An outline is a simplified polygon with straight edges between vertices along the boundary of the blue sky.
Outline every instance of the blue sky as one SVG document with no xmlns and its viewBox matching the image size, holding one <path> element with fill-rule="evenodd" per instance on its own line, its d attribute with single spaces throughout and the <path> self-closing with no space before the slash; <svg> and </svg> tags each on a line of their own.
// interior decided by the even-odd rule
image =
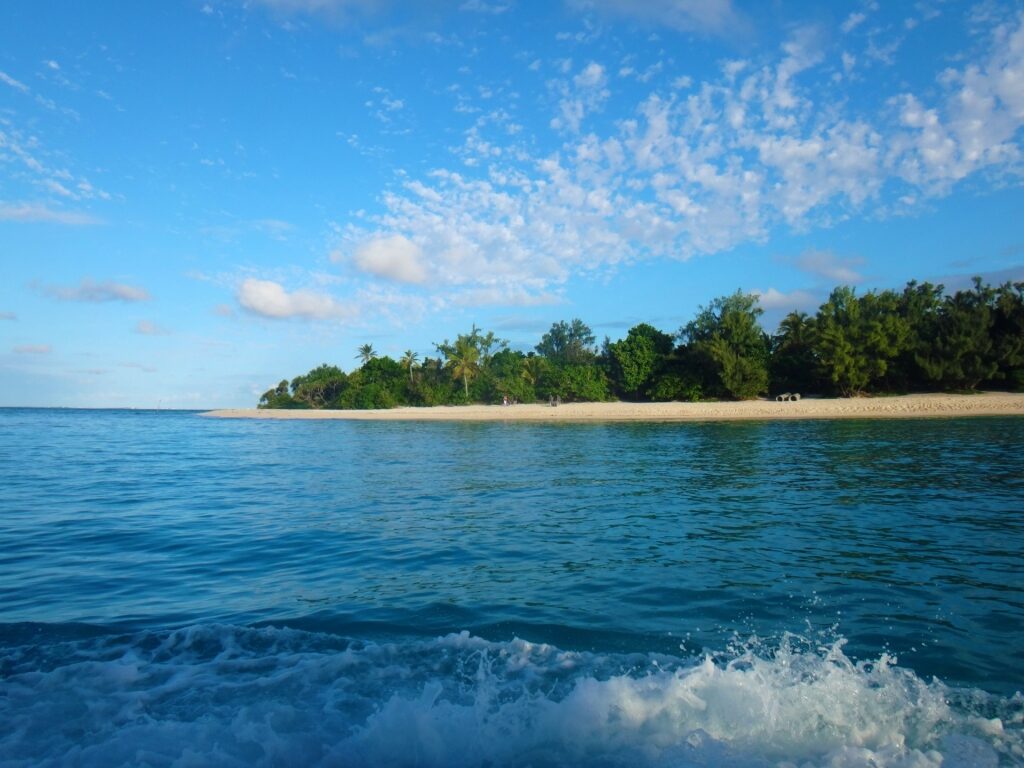
<svg viewBox="0 0 1024 768">
<path fill-rule="evenodd" d="M 327 361 L 352 370 L 358 345 L 370 342 L 381 354 L 434 354 L 433 345 L 477 325 L 529 350 L 553 321 L 581 317 L 601 337 L 618 338 L 640 321 L 673 333 L 711 299 L 740 289 L 760 293 L 768 331 L 790 309 L 814 310 L 837 283 L 866 290 L 902 287 L 910 278 L 961 286 L 978 273 L 995 282 L 1024 279 L 1024 4 L 1017 2 L 743 2 L 728 0 L 427 0 L 411 3 L 370 0 L 204 0 L 160 3 L 7 1 L 0 19 L 0 405 L 180 407 L 252 406 L 266 388 Z"/>
</svg>

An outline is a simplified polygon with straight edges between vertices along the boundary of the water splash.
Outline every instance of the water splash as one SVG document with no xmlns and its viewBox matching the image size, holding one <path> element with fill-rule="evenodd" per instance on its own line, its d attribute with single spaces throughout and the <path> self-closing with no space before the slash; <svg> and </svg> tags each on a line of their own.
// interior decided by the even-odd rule
<svg viewBox="0 0 1024 768">
<path fill-rule="evenodd" d="M 597 766 L 830 766 L 888 766 L 906 768 L 1024 765 L 1024 698 L 950 689 L 937 680 L 925 681 L 887 655 L 872 661 L 853 661 L 844 654 L 842 639 L 824 645 L 790 634 L 773 645 L 753 638 L 720 653 L 691 658 L 647 654 L 581 653 L 519 639 L 496 643 L 463 633 L 425 641 L 367 642 L 289 629 L 200 625 L 174 631 L 37 642 L 0 651 L 0 763 L 7 765 L 92 765 Z"/>
</svg>

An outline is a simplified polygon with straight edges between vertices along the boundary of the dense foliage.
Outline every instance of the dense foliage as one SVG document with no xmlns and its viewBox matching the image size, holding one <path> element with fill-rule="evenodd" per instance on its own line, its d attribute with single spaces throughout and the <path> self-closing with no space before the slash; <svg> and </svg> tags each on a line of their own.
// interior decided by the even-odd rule
<svg viewBox="0 0 1024 768">
<path fill-rule="evenodd" d="M 349 373 L 327 363 L 265 392 L 259 401 L 260 408 L 388 408 L 400 405 L 427 406 L 452 404 L 550 401 L 749 399 L 785 391 L 839 396 L 929 391 L 971 391 L 983 386 L 1024 390 L 1024 283 L 1007 283 L 994 289 L 976 278 L 972 288 L 947 295 L 941 285 L 909 283 L 901 293 L 889 290 L 857 295 L 853 288 L 837 287 L 814 316 L 794 311 L 785 317 L 773 337 L 762 330 L 757 296 L 738 292 L 701 307 L 695 318 L 672 335 L 644 323 L 631 328 L 623 339 L 597 347 L 591 329 L 579 319 L 555 323 L 530 353 L 510 349 L 507 341 L 474 327 L 467 333 L 435 345 L 437 356 L 423 358 L 409 349 L 399 361 L 377 354 L 369 343 L 358 348 L 359 368 Z"/>
</svg>

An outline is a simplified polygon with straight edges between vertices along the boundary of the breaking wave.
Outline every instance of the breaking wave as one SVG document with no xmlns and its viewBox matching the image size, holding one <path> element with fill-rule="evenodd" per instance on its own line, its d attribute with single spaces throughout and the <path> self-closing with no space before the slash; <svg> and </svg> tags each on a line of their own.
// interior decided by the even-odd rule
<svg viewBox="0 0 1024 768">
<path fill-rule="evenodd" d="M 372 642 L 286 628 L 201 625 L 172 631 L 86 636 L 41 625 L 22 625 L 0 654 L 0 763 L 6 766 L 66 765 L 95 766 L 293 765 L 312 766 L 730 766 L 960 768 L 1024 764 L 1024 696 L 1005 698 L 922 679 L 887 655 L 872 661 L 853 661 L 844 654 L 842 640 L 822 645 L 790 634 L 772 645 L 753 640 L 722 653 L 690 658 L 661 655 L 575 652 L 519 639 L 494 643 L 463 632 L 431 640 Z"/>
</svg>

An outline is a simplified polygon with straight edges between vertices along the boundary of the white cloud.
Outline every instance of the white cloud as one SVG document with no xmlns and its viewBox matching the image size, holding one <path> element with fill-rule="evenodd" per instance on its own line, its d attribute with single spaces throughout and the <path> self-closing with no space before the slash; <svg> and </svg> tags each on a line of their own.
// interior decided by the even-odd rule
<svg viewBox="0 0 1024 768">
<path fill-rule="evenodd" d="M 131 303 L 151 300 L 151 295 L 143 288 L 110 281 L 96 282 L 88 278 L 83 278 L 77 286 L 45 286 L 41 289 L 44 294 L 60 301 L 69 301 L 93 303 L 100 303 L 118 301 Z"/>
<path fill-rule="evenodd" d="M 865 13 L 857 12 L 852 12 L 841 25 L 841 31 L 847 34 L 864 22 L 867 17 Z"/>
<path fill-rule="evenodd" d="M 403 236 L 397 235 L 373 236 L 359 245 L 355 251 L 353 263 L 359 270 L 375 276 L 404 283 L 421 284 L 426 280 L 427 273 L 423 263 L 423 255 L 420 246 Z"/>
<path fill-rule="evenodd" d="M 677 83 L 684 91 L 654 91 L 636 105 L 632 115 L 599 132 L 584 117 L 609 98 L 606 70 L 594 61 L 580 67 L 566 60 L 561 79 L 550 85 L 558 99 L 552 124 L 562 132 L 559 148 L 538 156 L 534 137 L 508 139 L 498 122 L 479 121 L 469 130 L 455 155 L 473 164 L 467 173 L 440 168 L 382 195 L 382 213 L 363 216 L 340 233 L 341 249 L 366 274 L 428 287 L 435 299 L 449 304 L 483 302 L 523 304 L 557 299 L 563 283 L 574 275 L 606 276 L 621 263 L 722 252 L 748 242 L 762 242 L 775 230 L 806 231 L 859 215 L 890 215 L 947 192 L 955 182 L 983 168 L 1011 179 L 1020 176 L 1019 131 L 1024 122 L 1024 16 L 995 29 L 988 53 L 937 77 L 935 95 L 898 94 L 888 101 L 881 93 L 877 113 L 836 92 L 831 77 L 844 63 L 838 50 L 826 57 L 820 28 L 798 27 L 771 58 L 725 62 L 714 80 Z M 798 267 L 823 279 L 843 283 L 863 282 L 858 261 L 812 250 L 795 261 Z M 589 107 L 580 94 L 604 94 Z M 768 289 L 764 301 L 784 300 Z M 503 288 L 512 284 L 522 293 L 515 295 Z M 808 299 L 797 291 L 786 300 Z"/>
<path fill-rule="evenodd" d="M 99 224 L 100 220 L 89 214 L 81 212 L 57 210 L 44 205 L 32 203 L 0 203 L 0 221 L 10 221 L 28 223 L 50 223 L 75 226 L 81 226 Z"/>
<path fill-rule="evenodd" d="M 759 304 L 763 309 L 771 311 L 775 310 L 792 311 L 812 309 L 820 304 L 820 299 L 810 292 L 802 290 L 796 290 L 786 293 L 773 288 L 769 288 L 765 290 L 755 289 L 750 291 L 757 296 Z"/>
<path fill-rule="evenodd" d="M 829 251 L 809 249 L 802 254 L 795 260 L 795 265 L 802 271 L 843 284 L 857 284 L 863 281 L 863 275 L 854 268 L 863 264 L 863 259 L 857 258 L 842 258 Z"/>
<path fill-rule="evenodd" d="M 574 77 L 574 83 L 578 89 L 590 89 L 602 86 L 605 82 L 605 75 L 604 68 L 600 65 L 594 62 L 590 62 L 580 73 Z"/>
<path fill-rule="evenodd" d="M 583 70 L 572 78 L 571 85 L 563 81 L 555 81 L 552 85 L 561 96 L 559 103 L 559 114 L 549 122 L 551 127 L 557 130 L 566 130 L 578 134 L 582 122 L 587 114 L 599 110 L 610 95 L 607 85 L 607 77 L 604 67 L 591 61 Z"/>
<path fill-rule="evenodd" d="M 14 353 L 24 355 L 46 355 L 52 353 L 52 347 L 47 344 L 32 344 L 28 345 L 24 345 L 16 346 L 13 350 Z"/>
<path fill-rule="evenodd" d="M 903 94 L 893 101 L 899 107 L 899 120 L 906 131 L 898 137 L 893 149 L 903 179 L 933 194 L 946 194 L 954 183 L 983 168 L 1019 166 L 1022 154 L 1016 137 L 1024 123 L 1024 12 L 1010 22 L 998 26 L 992 36 L 993 46 L 986 60 L 967 64 L 962 70 L 948 69 L 938 78 L 947 91 L 944 103 L 929 107 L 913 94 Z"/>
<path fill-rule="evenodd" d="M 299 318 L 316 319 L 345 318 L 351 316 L 351 311 L 340 304 L 331 296 L 306 290 L 299 290 L 289 293 L 277 282 L 250 278 L 243 281 L 239 287 L 237 297 L 240 305 L 250 312 L 260 316 L 275 319 Z"/>
<path fill-rule="evenodd" d="M 29 93 L 29 88 L 25 84 L 15 79 L 4 72 L 0 70 L 0 82 L 1 82 L 15 89 L 24 93 Z"/>
</svg>

